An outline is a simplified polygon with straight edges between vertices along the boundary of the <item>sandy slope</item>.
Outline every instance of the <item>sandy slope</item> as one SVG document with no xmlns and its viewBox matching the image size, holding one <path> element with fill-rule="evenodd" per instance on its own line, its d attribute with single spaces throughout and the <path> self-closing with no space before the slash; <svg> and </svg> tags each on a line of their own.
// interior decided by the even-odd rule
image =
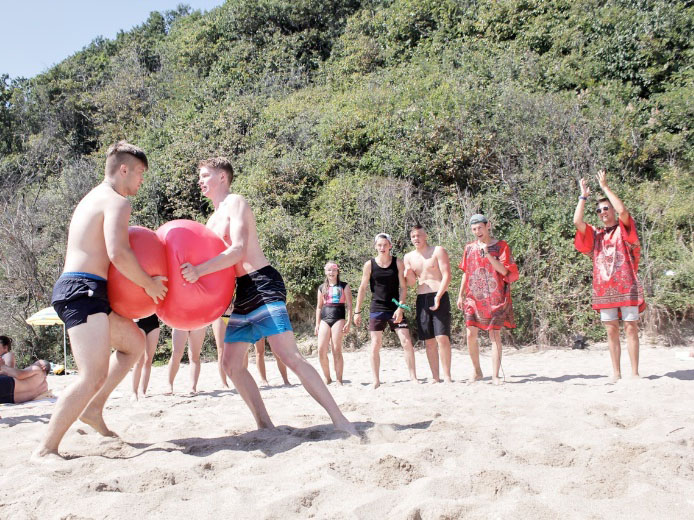
<svg viewBox="0 0 694 520">
<path fill-rule="evenodd" d="M 503 360 L 508 384 L 498 388 L 488 383 L 409 384 L 401 352 L 394 349 L 382 352 L 383 386 L 375 392 L 368 388 L 369 370 L 366 351 L 346 354 L 346 386 L 331 388 L 338 403 L 365 436 L 361 442 L 334 432 L 326 415 L 300 386 L 266 388 L 261 391 L 275 423 L 282 426 L 273 431 L 256 431 L 250 414 L 235 390 L 221 390 L 214 362 L 203 365 L 198 397 L 164 396 L 166 368 L 153 369 L 150 397 L 133 404 L 128 397 L 129 377 L 116 391 L 108 406 L 106 420 L 122 439 L 104 439 L 84 425 L 74 425 L 61 448 L 69 461 L 40 468 L 26 462 L 46 424 L 54 403 L 47 401 L 0 407 L 2 450 L 0 461 L 0 518 L 443 518 L 694 518 L 694 362 L 675 358 L 676 349 L 642 347 L 642 380 L 607 384 L 610 365 L 606 350 L 575 351 L 507 352 Z M 471 368 L 465 352 L 455 350 L 454 379 L 466 378 Z M 416 353 L 420 377 L 429 375 L 423 350 Z M 59 392 L 73 376 L 49 378 L 54 391 Z M 272 360 L 268 358 L 268 373 L 276 386 L 281 381 Z M 177 386 L 182 391 L 187 385 L 187 369 L 182 367 Z M 484 354 L 483 367 L 488 373 L 491 360 Z"/>
</svg>

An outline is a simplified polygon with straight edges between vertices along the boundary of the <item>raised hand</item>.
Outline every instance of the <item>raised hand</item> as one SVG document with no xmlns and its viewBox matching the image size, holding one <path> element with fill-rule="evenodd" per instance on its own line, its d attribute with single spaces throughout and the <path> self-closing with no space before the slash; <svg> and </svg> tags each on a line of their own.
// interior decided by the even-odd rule
<svg viewBox="0 0 694 520">
<path fill-rule="evenodd" d="M 604 170 L 599 170 L 596 176 L 598 180 L 599 185 L 603 190 L 607 188 L 608 187 L 607 182 L 606 175 L 606 171 Z"/>
<path fill-rule="evenodd" d="M 588 197 L 589 197 L 590 193 L 590 189 L 585 178 L 581 178 L 579 183 L 581 192 L 581 196 Z"/>
</svg>

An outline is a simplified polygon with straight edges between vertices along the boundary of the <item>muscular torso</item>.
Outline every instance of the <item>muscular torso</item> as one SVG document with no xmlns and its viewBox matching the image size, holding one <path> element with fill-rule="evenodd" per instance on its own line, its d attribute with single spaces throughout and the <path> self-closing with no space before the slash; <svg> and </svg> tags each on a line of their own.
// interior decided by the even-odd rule
<svg viewBox="0 0 694 520">
<path fill-rule="evenodd" d="M 112 188 L 105 184 L 101 184 L 89 192 L 78 204 L 73 214 L 69 229 L 64 269 L 65 272 L 85 272 L 107 278 L 110 261 L 107 251 L 104 234 L 104 209 L 113 204 L 123 203 L 123 197 L 114 192 Z"/>
<path fill-rule="evenodd" d="M 414 272 L 418 280 L 417 287 L 417 294 L 425 294 L 439 291 L 443 276 L 439 267 L 438 260 L 435 255 L 436 246 L 429 246 L 426 250 L 421 253 L 415 250 L 406 255 L 407 260 L 411 268 Z"/>
<path fill-rule="evenodd" d="M 231 220 L 242 219 L 244 223 L 245 242 L 246 246 L 242 258 L 235 266 L 237 277 L 260 269 L 269 263 L 263 253 L 259 243 L 255 219 L 251 209 L 247 204 L 243 204 L 243 209 L 238 210 L 238 201 L 243 199 L 238 195 L 229 194 L 210 217 L 207 223 L 207 227 L 215 232 L 229 246 L 233 245 L 230 234 Z"/>
</svg>

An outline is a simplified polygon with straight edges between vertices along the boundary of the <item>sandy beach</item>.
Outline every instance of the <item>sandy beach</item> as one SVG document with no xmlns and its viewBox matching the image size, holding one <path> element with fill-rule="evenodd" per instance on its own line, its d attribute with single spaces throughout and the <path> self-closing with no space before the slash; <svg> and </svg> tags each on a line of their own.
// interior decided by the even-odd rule
<svg viewBox="0 0 694 520">
<path fill-rule="evenodd" d="M 235 390 L 221 389 L 216 363 L 204 363 L 196 397 L 182 396 L 188 385 L 188 367 L 183 365 L 177 380 L 179 395 L 165 396 L 166 367 L 153 367 L 149 397 L 131 402 L 129 375 L 108 402 L 104 419 L 121 438 L 105 439 L 80 422 L 70 429 L 60 449 L 68 460 L 36 467 L 28 462 L 50 416 L 55 400 L 0 406 L 2 450 L 0 461 L 0 518 L 25 519 L 235 518 L 272 519 L 301 518 L 359 519 L 548 518 L 693 518 L 694 510 L 694 361 L 677 358 L 687 349 L 656 347 L 645 343 L 641 350 L 641 379 L 608 384 L 611 361 L 603 344 L 584 350 L 505 350 L 503 364 L 507 383 L 497 388 L 488 379 L 470 386 L 464 382 L 472 369 L 466 351 L 453 350 L 453 384 L 432 384 L 423 349 L 416 352 L 417 369 L 423 384 L 409 383 L 401 350 L 382 351 L 382 387 L 375 391 L 369 388 L 370 374 L 367 351 L 345 353 L 345 386 L 330 385 L 336 400 L 364 437 L 359 440 L 334 431 L 326 415 L 290 374 L 293 387 L 283 387 L 273 359 L 266 359 L 271 386 L 260 389 L 277 429 L 257 432 L 251 415 Z M 57 394 L 71 381 L 72 376 L 50 376 L 49 386 Z M 489 376 L 490 350 L 483 351 L 482 367 Z M 623 351 L 623 373 L 628 373 L 628 358 Z"/>
</svg>

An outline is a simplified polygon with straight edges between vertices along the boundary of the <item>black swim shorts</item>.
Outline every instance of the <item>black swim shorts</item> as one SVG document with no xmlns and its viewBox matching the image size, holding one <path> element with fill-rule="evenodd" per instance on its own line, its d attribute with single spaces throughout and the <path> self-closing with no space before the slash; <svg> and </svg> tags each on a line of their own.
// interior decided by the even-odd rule
<svg viewBox="0 0 694 520">
<path fill-rule="evenodd" d="M 90 315 L 101 313 L 110 314 L 111 310 L 107 294 L 107 281 L 102 277 L 88 273 L 80 272 L 64 272 L 54 286 L 51 303 L 60 318 L 68 329 L 86 322 Z"/>
<path fill-rule="evenodd" d="M 15 383 L 14 378 L 4 375 L 0 375 L 0 403 L 7 404 L 14 404 L 14 397 Z"/>
<path fill-rule="evenodd" d="M 160 328 L 159 320 L 156 314 L 152 314 L 152 315 L 142 318 L 136 321 L 136 325 L 147 335 L 154 330 Z"/>
<path fill-rule="evenodd" d="M 438 307 L 435 311 L 429 310 L 434 303 L 436 293 L 418 294 L 416 302 L 416 315 L 418 339 L 423 340 L 433 339 L 437 336 L 450 336 L 451 324 L 451 310 L 449 296 L 447 292 L 442 296 Z"/>
</svg>

